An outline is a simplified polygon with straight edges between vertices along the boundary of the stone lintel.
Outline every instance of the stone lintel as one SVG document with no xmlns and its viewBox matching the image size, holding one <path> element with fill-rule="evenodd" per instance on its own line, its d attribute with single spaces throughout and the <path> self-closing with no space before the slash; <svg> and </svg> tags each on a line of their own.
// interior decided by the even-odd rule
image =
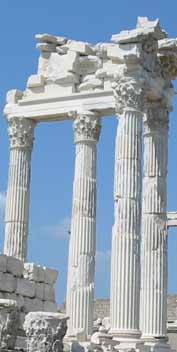
<svg viewBox="0 0 177 352">
<path fill-rule="evenodd" d="M 4 110 L 4 114 L 7 119 L 11 118 L 15 116 L 18 117 L 31 118 L 37 122 L 44 121 L 59 121 L 71 119 L 71 111 L 78 111 L 82 110 L 87 111 L 96 111 L 102 116 L 114 115 L 115 109 L 115 102 L 113 92 L 112 90 L 108 90 L 99 92 L 75 93 L 69 96 L 57 97 L 58 96 L 49 97 L 41 95 L 40 97 L 36 97 L 36 99 L 24 99 L 20 100 L 17 104 L 7 104 Z"/>
</svg>

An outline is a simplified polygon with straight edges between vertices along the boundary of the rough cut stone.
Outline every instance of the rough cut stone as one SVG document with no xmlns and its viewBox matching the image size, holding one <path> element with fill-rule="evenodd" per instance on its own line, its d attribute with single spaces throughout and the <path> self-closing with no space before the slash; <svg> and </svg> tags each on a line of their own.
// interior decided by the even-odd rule
<svg viewBox="0 0 177 352">
<path fill-rule="evenodd" d="M 17 277 L 22 277 L 24 268 L 24 265 L 23 261 L 20 260 L 14 257 L 8 256 L 7 257 L 7 272 Z"/>
<path fill-rule="evenodd" d="M 44 86 L 44 77 L 41 75 L 31 75 L 28 79 L 27 83 L 27 87 L 30 88 L 39 87 Z"/>
<path fill-rule="evenodd" d="M 77 71 L 80 74 L 86 74 L 93 73 L 100 68 L 102 63 L 100 59 L 96 56 L 88 55 L 90 56 L 84 56 L 79 58 L 78 66 Z"/>
<path fill-rule="evenodd" d="M 156 40 L 162 39 L 167 37 L 167 36 L 166 32 L 161 29 L 160 26 L 159 21 L 158 19 L 154 21 L 150 21 L 146 18 L 145 17 L 143 22 L 142 22 L 140 17 L 138 21 L 137 27 L 136 29 L 130 30 L 122 31 L 118 34 L 113 35 L 111 39 L 115 42 L 118 43 L 123 43 L 121 44 L 136 42 L 142 42 L 146 37 L 147 39 L 147 35 L 150 35 L 150 37 Z"/>
<path fill-rule="evenodd" d="M 67 319 L 64 315 L 57 313 L 47 313 L 37 312 L 35 313 L 29 313 L 25 319 L 24 328 L 26 333 L 27 339 L 27 352 L 32 352 L 36 351 L 39 352 L 45 352 L 49 351 L 62 352 L 63 350 L 63 339 L 66 333 L 67 327 Z"/>
<path fill-rule="evenodd" d="M 4 292 L 14 292 L 16 288 L 17 282 L 16 284 L 16 280 L 13 275 L 6 273 L 1 273 L 0 271 L 0 290 Z"/>
<path fill-rule="evenodd" d="M 95 78 L 96 79 L 87 80 L 89 81 L 80 84 L 78 88 L 80 92 L 81 91 L 93 90 L 97 88 L 102 88 L 103 86 L 103 81 L 99 79 Z"/>
<path fill-rule="evenodd" d="M 46 70 L 46 78 L 51 80 L 54 81 L 61 79 L 61 75 L 63 78 L 63 73 L 64 71 L 66 75 L 67 72 L 75 72 L 77 71 L 77 67 L 78 55 L 76 52 L 68 51 L 69 52 L 65 55 L 63 55 L 61 56 L 56 53 L 52 53 L 48 62 L 48 64 Z M 72 79 L 71 82 L 73 81 Z"/>
<path fill-rule="evenodd" d="M 44 305 L 43 301 L 42 300 L 37 298 L 33 298 L 25 297 L 24 300 L 24 311 L 27 313 L 35 311 L 43 311 Z"/>
<path fill-rule="evenodd" d="M 23 296 L 30 297 L 31 297 L 31 298 L 35 296 L 35 283 L 26 279 L 17 279 L 17 286 L 16 293 Z"/>
<path fill-rule="evenodd" d="M 121 44 L 109 47 L 107 50 L 107 56 L 114 60 L 115 60 L 120 63 L 121 63 L 128 60 L 133 62 L 133 59 L 136 63 L 136 59 L 139 58 L 142 50 L 142 46 L 139 42 L 138 44 L 130 43 L 131 44 L 127 44 L 121 45 Z"/>
<path fill-rule="evenodd" d="M 45 267 L 45 283 L 50 285 L 54 285 L 56 283 L 58 276 L 58 271 L 54 269 L 52 269 Z"/>
<path fill-rule="evenodd" d="M 42 51 L 43 52 L 55 52 L 56 50 L 56 46 L 55 44 L 41 43 L 37 43 L 36 48 Z"/>
<path fill-rule="evenodd" d="M 85 42 L 79 41 L 70 40 L 67 43 L 68 48 L 69 46 L 69 50 L 77 52 L 83 55 L 93 55 L 95 52 L 90 44 Z"/>
<path fill-rule="evenodd" d="M 44 33 L 45 34 L 36 34 L 35 37 L 39 42 L 50 43 L 56 44 L 58 45 L 62 45 L 66 43 L 67 39 L 64 37 L 60 36 L 56 36 Z"/>
<path fill-rule="evenodd" d="M 38 298 L 44 300 L 44 285 L 46 284 L 40 283 L 36 283 L 35 286 L 35 294 L 36 298 Z"/>
<path fill-rule="evenodd" d="M 45 268 L 41 266 L 38 265 L 38 282 L 40 283 L 45 282 Z"/>
<path fill-rule="evenodd" d="M 159 50 L 169 50 L 173 49 L 175 53 L 177 50 L 177 38 L 166 38 L 158 41 L 158 46 Z"/>
</svg>

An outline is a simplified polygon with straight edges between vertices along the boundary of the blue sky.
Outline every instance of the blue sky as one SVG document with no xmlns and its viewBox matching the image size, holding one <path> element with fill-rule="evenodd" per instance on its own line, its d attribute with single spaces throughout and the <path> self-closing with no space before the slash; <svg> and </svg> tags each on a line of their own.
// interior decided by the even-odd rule
<svg viewBox="0 0 177 352">
<path fill-rule="evenodd" d="M 13 88 L 24 89 L 28 76 L 36 72 L 39 52 L 35 48 L 35 34 L 45 32 L 60 35 L 64 35 L 70 38 L 92 42 L 109 41 L 112 34 L 117 33 L 121 30 L 135 27 L 137 16 L 147 16 L 152 19 L 160 18 L 162 26 L 168 31 L 170 37 L 177 37 L 177 0 L 151 0 L 147 1 L 139 0 L 84 0 L 32 0 L 28 1 L 20 0 L 1 0 L 0 9 L 0 32 L 1 52 L 0 56 L 1 80 L 0 109 L 3 117 L 3 108 L 5 101 L 5 95 L 8 90 Z M 68 233 L 72 201 L 72 187 L 74 168 L 74 149 L 72 127 L 71 122 L 55 123 L 40 124 L 36 129 L 36 140 L 34 146 L 32 165 L 30 224 L 29 249 L 29 261 L 56 268 L 60 272 L 57 287 L 57 296 L 58 302 L 62 303 L 65 298 L 68 245 Z M 116 128 L 116 117 L 103 118 L 102 132 L 98 149 L 98 196 L 97 219 L 96 297 L 109 297 L 109 283 L 111 232 L 113 221 L 113 182 L 114 160 L 114 148 Z M 170 118 L 168 193 L 168 210 L 177 210 L 177 184 L 177 97 L 174 102 L 174 110 Z M 3 224 L 4 193 L 6 190 L 7 182 L 9 151 L 5 120 L 1 117 L 0 128 L 0 209 L 0 246 L 2 250 L 4 233 Z M 169 292 L 177 292 L 177 230 L 170 230 L 169 237 Z"/>
</svg>

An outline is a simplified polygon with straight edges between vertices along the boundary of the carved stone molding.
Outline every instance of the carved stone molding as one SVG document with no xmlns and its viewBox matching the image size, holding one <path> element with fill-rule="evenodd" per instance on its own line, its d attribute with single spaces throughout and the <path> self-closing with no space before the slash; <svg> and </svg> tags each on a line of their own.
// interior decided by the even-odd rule
<svg viewBox="0 0 177 352">
<path fill-rule="evenodd" d="M 74 130 L 74 135 L 75 143 L 77 143 L 83 141 L 88 141 L 97 142 L 99 138 L 100 134 L 101 126 L 100 119 L 95 112 L 82 112 L 80 113 L 76 113 L 73 126 Z"/>
<path fill-rule="evenodd" d="M 67 327 L 67 320 L 68 318 L 61 314 L 57 313 L 32 312 L 27 315 L 25 320 L 24 327 L 26 333 L 27 339 L 27 352 L 32 352 L 36 351 L 41 352 L 52 352 L 50 351 L 59 352 L 63 352 L 63 339 L 66 333 Z"/>
<path fill-rule="evenodd" d="M 32 120 L 21 117 L 22 118 L 16 117 L 8 119 L 8 131 L 11 149 L 14 148 L 32 148 L 33 146 L 34 136 L 34 132 L 35 122 Z"/>
<path fill-rule="evenodd" d="M 144 102 L 145 90 L 144 88 L 145 84 L 145 80 L 143 76 L 137 77 L 129 76 L 125 74 L 123 75 L 117 75 L 117 76 L 114 83 L 113 82 L 113 87 L 115 99 L 116 111 L 119 115 L 122 115 L 125 110 L 132 110 L 136 111 L 143 112 L 144 108 Z"/>
</svg>

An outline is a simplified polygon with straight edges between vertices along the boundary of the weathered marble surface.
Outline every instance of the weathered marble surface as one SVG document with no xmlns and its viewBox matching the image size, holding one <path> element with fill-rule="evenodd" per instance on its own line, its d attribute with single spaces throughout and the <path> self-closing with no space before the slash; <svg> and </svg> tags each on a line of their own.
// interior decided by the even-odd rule
<svg viewBox="0 0 177 352">
<path fill-rule="evenodd" d="M 99 123 L 100 117 L 117 114 L 119 121 L 115 158 L 115 222 L 113 230 L 111 289 L 111 314 L 110 327 L 115 339 L 123 338 L 125 343 L 120 348 L 139 348 L 136 343 L 139 336 L 140 255 L 141 183 L 141 141 L 143 117 L 157 105 L 165 113 L 170 112 L 172 108 L 172 100 L 175 94 L 171 80 L 177 78 L 177 50 L 176 39 L 168 39 L 158 20 L 152 21 L 145 17 L 139 18 L 135 29 L 114 35 L 111 43 L 98 43 L 94 45 L 86 42 L 71 40 L 63 37 L 40 34 L 36 37 L 39 42 L 37 46 L 40 51 L 38 71 L 28 78 L 26 89 L 22 92 L 18 90 L 12 90 L 7 95 L 7 103 L 4 111 L 10 126 L 11 155 L 6 213 L 6 234 L 5 247 L 8 253 L 24 260 L 26 256 L 28 224 L 30 158 L 32 143 L 30 130 L 22 128 L 24 124 L 33 124 L 37 122 L 73 119 L 76 145 L 76 157 L 73 193 L 73 204 L 69 261 L 67 304 L 70 320 L 68 333 L 81 340 L 86 339 L 91 333 L 93 317 L 93 299 L 95 256 L 96 194 L 96 145 L 99 135 Z M 147 174 L 144 178 L 143 221 L 143 244 L 142 275 L 145 280 L 142 284 L 143 320 L 142 333 L 153 338 L 166 338 L 165 324 L 166 320 L 166 256 L 166 179 L 158 173 L 166 170 L 167 136 L 163 139 L 163 156 L 159 153 L 158 148 L 161 142 L 158 127 L 158 114 L 153 114 L 153 123 L 158 129 L 150 128 L 147 132 L 145 118 L 144 157 Z M 53 290 L 49 287 L 54 279 L 49 274 L 49 282 L 34 282 L 42 274 L 34 267 L 26 266 L 25 271 L 30 283 L 24 278 L 15 279 L 12 273 L 1 272 L 1 281 L 9 293 L 13 293 L 17 283 L 18 294 L 23 296 L 27 307 L 39 307 L 44 298 L 53 300 Z M 148 346 L 151 350 L 158 348 L 171 349 L 166 343 L 158 346 Z M 155 310 L 151 310 L 153 299 L 155 303 Z M 15 206 L 14 197 L 18 200 L 18 207 Z M 99 341 L 100 336 L 96 335 L 94 342 Z M 151 148 L 148 141 L 152 138 L 153 142 Z M 51 300 L 48 309 L 53 309 Z M 18 129 L 11 128 L 18 123 Z M 20 225 L 18 221 L 18 211 L 20 215 Z M 4 257 L 0 266 L 4 267 Z M 149 260 L 145 263 L 146 253 Z M 16 170 L 21 169 L 21 176 Z M 16 275 L 20 275 L 19 267 Z M 16 168 L 11 167 L 14 162 Z M 25 201 L 21 201 L 23 194 Z M 24 161 L 26 168 L 22 167 Z"/>
<path fill-rule="evenodd" d="M 28 314 L 25 319 L 24 328 L 26 333 L 27 339 L 27 352 L 63 352 L 63 339 L 66 333 L 67 329 L 67 317 L 58 313 L 54 313 L 34 312 Z"/>
<path fill-rule="evenodd" d="M 0 299 L 0 350 L 14 350 L 17 336 L 17 332 L 19 327 L 19 312 L 18 307 L 16 301 L 12 300 L 4 299 Z"/>
<path fill-rule="evenodd" d="M 84 111 L 76 114 L 74 121 L 74 136 L 76 147 L 75 171 L 73 187 L 73 203 L 71 225 L 71 232 L 69 248 L 68 273 L 66 311 L 70 319 L 68 323 L 68 335 L 75 336 L 83 334 L 85 341 L 92 332 L 93 322 L 94 283 L 95 265 L 96 241 L 96 164 L 97 156 L 96 145 L 99 139 L 101 126 L 99 117 L 96 113 Z"/>
</svg>

